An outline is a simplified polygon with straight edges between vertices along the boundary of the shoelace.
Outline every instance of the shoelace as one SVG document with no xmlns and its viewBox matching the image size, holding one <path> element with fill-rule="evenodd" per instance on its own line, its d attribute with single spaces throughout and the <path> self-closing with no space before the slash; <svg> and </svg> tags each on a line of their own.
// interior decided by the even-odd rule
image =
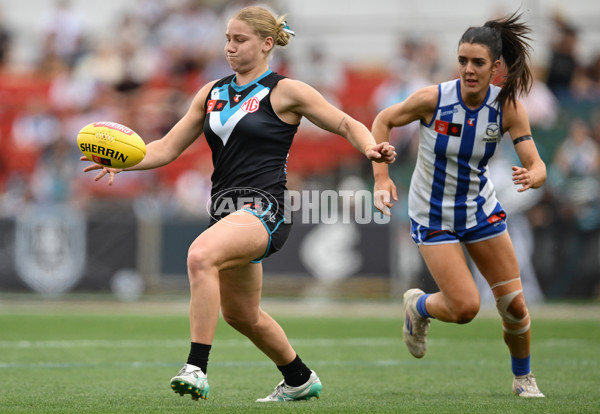
<svg viewBox="0 0 600 414">
<path fill-rule="evenodd" d="M 274 390 L 269 396 L 270 397 L 276 397 L 279 395 L 283 395 L 284 393 L 283 394 L 284 383 L 282 382 L 276 386 Z"/>
<path fill-rule="evenodd" d="M 537 385 L 534 377 L 530 376 L 528 376 L 524 378 L 524 385 L 529 389 L 536 390 L 537 392 Z"/>
</svg>

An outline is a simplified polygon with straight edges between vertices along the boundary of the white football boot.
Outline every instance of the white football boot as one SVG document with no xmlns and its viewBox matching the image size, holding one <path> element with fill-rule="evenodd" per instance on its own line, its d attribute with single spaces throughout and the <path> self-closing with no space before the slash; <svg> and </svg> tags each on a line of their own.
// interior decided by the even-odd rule
<svg viewBox="0 0 600 414">
<path fill-rule="evenodd" d="M 514 394 L 524 398 L 541 398 L 546 397 L 539 389 L 536 383 L 535 376 L 531 373 L 523 376 L 515 376 L 513 382 L 513 392 Z"/>
<path fill-rule="evenodd" d="M 186 394 L 190 394 L 193 400 L 203 399 L 207 399 L 209 394 L 209 385 L 207 381 L 207 375 L 199 368 L 190 364 L 185 364 L 176 376 L 171 379 L 170 384 L 175 393 L 178 393 L 182 396 Z"/>
<path fill-rule="evenodd" d="M 403 329 L 403 339 L 410 353 L 417 358 L 422 358 L 426 352 L 426 338 L 430 323 L 430 319 L 420 315 L 416 307 L 418 299 L 425 293 L 419 289 L 410 289 L 403 294 L 405 314 L 405 321 Z"/>
<path fill-rule="evenodd" d="M 303 400 L 307 400 L 313 397 L 319 398 L 322 389 L 322 385 L 318 377 L 314 371 L 311 371 L 311 375 L 306 383 L 296 387 L 288 386 L 283 380 L 277 385 L 271 394 L 264 398 L 257 399 L 256 402 L 283 402 Z"/>
</svg>

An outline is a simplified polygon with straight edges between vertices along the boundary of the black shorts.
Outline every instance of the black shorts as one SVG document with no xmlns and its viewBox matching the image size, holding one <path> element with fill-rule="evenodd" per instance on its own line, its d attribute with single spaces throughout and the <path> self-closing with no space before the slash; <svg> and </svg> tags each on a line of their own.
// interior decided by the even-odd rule
<svg viewBox="0 0 600 414">
<path fill-rule="evenodd" d="M 281 249 L 287 240 L 292 226 L 291 220 L 286 220 L 284 213 L 283 197 L 263 197 L 261 192 L 257 198 L 251 194 L 245 193 L 243 197 L 241 196 L 233 198 L 228 202 L 230 206 L 236 206 L 235 211 L 246 211 L 256 216 L 262 223 L 265 227 L 269 235 L 268 244 L 265 252 L 262 256 L 250 261 L 253 263 L 259 263 L 265 258 L 271 255 Z M 209 226 L 211 226 L 234 211 L 221 211 L 215 202 L 211 208 L 211 217 Z M 249 201 L 238 206 L 238 200 Z M 248 200 L 248 197 L 252 198 L 252 202 Z"/>
</svg>

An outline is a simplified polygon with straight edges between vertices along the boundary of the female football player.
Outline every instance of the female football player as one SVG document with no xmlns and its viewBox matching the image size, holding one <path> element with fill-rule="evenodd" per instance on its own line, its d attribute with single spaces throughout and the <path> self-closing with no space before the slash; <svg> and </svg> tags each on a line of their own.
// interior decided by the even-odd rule
<svg viewBox="0 0 600 414">
<path fill-rule="evenodd" d="M 293 33 L 282 17 L 277 17 L 264 8 L 254 6 L 242 9 L 229 21 L 226 32 L 225 56 L 234 73 L 230 76 L 207 84 L 196 95 L 187 113 L 163 138 L 148 145 L 144 161 L 128 170 L 142 170 L 160 167 L 172 162 L 203 132 L 212 151 L 213 162 L 211 224 L 190 246 L 187 262 L 191 294 L 190 309 L 191 347 L 187 362 L 171 382 L 171 386 L 179 395 L 190 394 L 193 399 L 208 398 L 207 365 L 220 310 L 225 321 L 247 337 L 276 364 L 284 378 L 270 395 L 257 401 L 263 402 L 307 399 L 320 396 L 321 383 L 315 372 L 309 369 L 292 348 L 282 327 L 260 308 L 263 269 L 261 261 L 281 248 L 288 237 L 291 225 L 284 211 L 284 194 L 286 190 L 286 158 L 302 116 L 323 129 L 342 135 L 371 161 L 389 163 L 395 160 L 395 149 L 387 143 L 376 143 L 368 128 L 330 104 L 313 88 L 299 81 L 286 78 L 271 71 L 267 60 L 275 46 L 285 46 Z M 108 174 L 110 185 L 120 170 L 90 164 L 84 171 L 100 169 L 95 181 Z"/>
<path fill-rule="evenodd" d="M 372 132 L 378 143 L 388 140 L 391 129 L 415 121 L 420 121 L 419 151 L 409 190 L 409 214 L 411 222 L 411 234 L 428 268 L 439 288 L 439 292 L 428 294 L 419 289 L 410 289 L 404 294 L 405 322 L 403 336 L 410 353 L 419 359 L 426 353 L 426 337 L 431 319 L 462 324 L 470 322 L 479 311 L 480 297 L 463 252 L 461 242 L 486 279 L 495 297 L 512 363 L 514 393 L 522 397 L 543 397 L 530 370 L 530 318 L 522 289 L 518 265 L 513 247 L 506 229 L 506 215 L 496 197 L 487 166 L 502 136 L 509 133 L 522 166 L 512 166 L 512 179 L 520 192 L 540 187 L 546 179 L 546 169 L 533 141 L 527 114 L 517 98 L 519 93 L 527 93 L 531 83 L 531 73 L 528 65 L 529 47 L 527 43 L 529 28 L 519 21 L 520 16 L 515 15 L 487 22 L 481 27 L 471 27 L 461 37 L 458 48 L 458 68 L 461 78 L 418 90 L 404 101 L 391 106 L 380 112 L 373 123 Z M 375 205 L 385 214 L 390 214 L 389 209 L 397 198 L 396 187 L 390 179 L 387 166 L 378 164 L 374 166 L 375 186 Z M 507 71 L 501 88 L 490 83 L 503 67 L 502 58 Z"/>
</svg>

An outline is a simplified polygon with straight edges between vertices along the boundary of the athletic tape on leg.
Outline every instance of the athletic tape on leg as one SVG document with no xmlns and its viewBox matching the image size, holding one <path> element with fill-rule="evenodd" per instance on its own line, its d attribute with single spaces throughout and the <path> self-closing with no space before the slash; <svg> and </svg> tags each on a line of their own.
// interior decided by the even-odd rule
<svg viewBox="0 0 600 414">
<path fill-rule="evenodd" d="M 502 296 L 501 296 L 496 299 L 496 305 L 499 313 L 503 320 L 511 324 L 518 324 L 524 322 L 528 316 L 527 312 L 523 318 L 516 318 L 513 314 L 509 312 L 509 306 L 518 295 L 522 293 L 522 289 L 519 289 Z"/>
<path fill-rule="evenodd" d="M 528 322 L 523 328 L 514 330 L 513 329 L 509 329 L 504 326 L 503 327 L 504 332 L 514 335 L 521 335 L 528 331 L 530 328 L 530 322 Z"/>
<path fill-rule="evenodd" d="M 520 277 L 516 277 L 516 278 L 505 281 L 498 282 L 490 286 L 490 287 L 492 290 L 500 286 L 503 286 L 510 283 L 515 281 L 520 280 Z"/>
</svg>

